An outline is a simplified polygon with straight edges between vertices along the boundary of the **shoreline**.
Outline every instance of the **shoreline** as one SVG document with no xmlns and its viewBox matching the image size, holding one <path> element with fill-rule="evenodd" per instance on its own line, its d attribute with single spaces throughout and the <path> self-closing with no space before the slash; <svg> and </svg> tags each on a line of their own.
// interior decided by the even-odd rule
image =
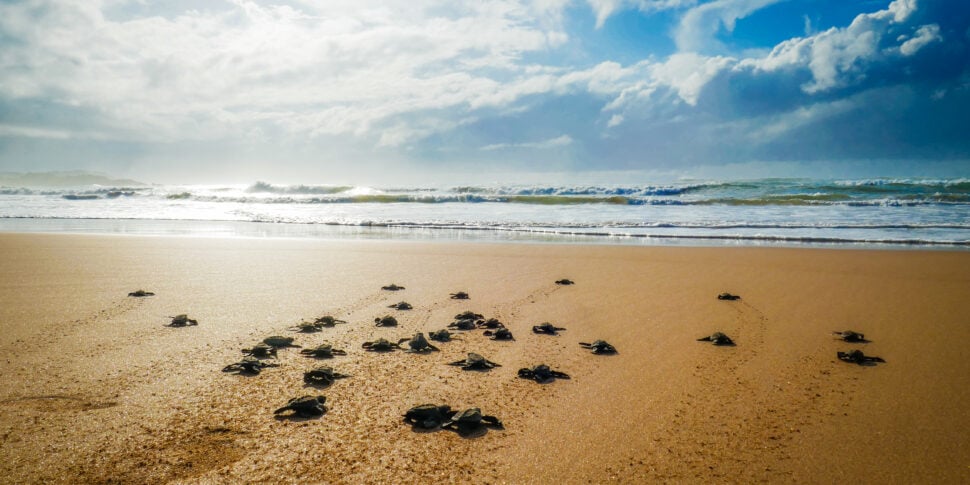
<svg viewBox="0 0 970 485">
<path fill-rule="evenodd" d="M 970 253 L 959 251 L 882 250 L 816 251 L 796 248 L 503 244 L 420 241 L 94 236 L 0 233 L 0 323 L 1 374 L 8 384 L 0 393 L 0 475 L 17 482 L 152 482 L 327 481 L 337 483 L 438 480 L 467 483 L 793 481 L 965 482 L 970 374 L 962 346 L 968 339 Z M 494 342 L 473 331 L 427 355 L 365 353 L 359 345 L 379 337 L 394 339 L 443 327 L 462 309 L 501 319 L 516 334 L 514 342 Z M 446 431 L 420 433 L 401 422 L 400 416 L 410 405 L 441 401 L 461 408 L 475 406 L 502 419 L 506 427 L 471 439 Z M 240 358 L 239 350 L 273 334 L 292 336 L 305 348 L 329 340 L 349 355 L 324 361 L 302 358 L 296 349 L 281 349 L 277 367 L 250 378 L 219 373 L 223 366 Z M 275 420 L 271 412 L 295 394 L 325 393 L 330 410 L 318 420 Z M 301 372 L 321 362 L 353 376 L 320 390 L 304 386 Z M 516 369 L 540 363 L 568 373 L 572 378 L 542 385 L 516 378 Z M 314 334 L 295 334 L 286 328 L 329 312 L 352 323 Z M 504 366 L 488 372 L 465 372 L 443 365 L 474 351 Z M 837 361 L 834 351 L 852 348 L 887 359 L 885 364 L 863 368 Z M 576 343 L 605 338 L 620 351 L 615 356 L 592 356 Z M 873 342 L 856 347 L 831 338 L 832 330 L 862 331 Z M 695 340 L 716 330 L 730 334 L 738 346 L 719 348 Z M 547 320 L 567 329 L 558 337 L 531 334 L 528 327 Z M 166 317 L 181 312 L 199 320 L 198 327 L 168 328 Z M 400 327 L 385 330 L 367 322 L 387 313 L 400 317 Z M 713 297 L 724 290 L 743 295 L 739 302 L 721 302 Z M 140 288 L 156 292 L 154 297 L 135 300 L 123 295 Z M 405 299 L 416 309 L 400 313 L 386 306 Z M 378 288 L 395 281 L 407 290 L 390 294 Z M 468 290 L 471 301 L 450 300 L 449 293 Z M 552 283 L 567 276 L 578 284 L 566 288 Z"/>
</svg>

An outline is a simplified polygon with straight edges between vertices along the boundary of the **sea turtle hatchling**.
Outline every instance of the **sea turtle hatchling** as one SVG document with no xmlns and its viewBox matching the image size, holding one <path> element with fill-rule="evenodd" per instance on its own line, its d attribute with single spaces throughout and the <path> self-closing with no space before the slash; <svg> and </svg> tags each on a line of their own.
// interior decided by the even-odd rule
<svg viewBox="0 0 970 485">
<path fill-rule="evenodd" d="M 300 353 L 314 358 L 331 358 L 337 355 L 346 355 L 345 350 L 334 349 L 331 343 L 323 343 L 315 347 L 300 350 Z"/>
<path fill-rule="evenodd" d="M 402 301 L 397 303 L 389 305 L 388 308 L 391 308 L 399 310 L 410 310 L 414 307 L 412 305 L 404 301 Z"/>
<path fill-rule="evenodd" d="M 257 344 L 251 348 L 247 349 L 242 349 L 242 354 L 260 358 L 274 357 L 274 359 L 277 355 L 277 350 L 276 348 L 261 342 Z"/>
<path fill-rule="evenodd" d="M 739 300 L 742 298 L 740 296 L 725 292 L 726 293 L 720 293 L 717 297 L 718 300 L 734 301 Z"/>
<path fill-rule="evenodd" d="M 449 421 L 451 417 L 457 413 L 448 405 L 422 404 L 408 409 L 403 416 L 404 421 L 416 427 L 427 429 L 434 429 Z"/>
<path fill-rule="evenodd" d="M 476 321 L 476 325 L 480 328 L 490 329 L 494 329 L 505 328 L 505 325 L 499 320 L 495 318 L 490 318 L 483 321 L 480 320 Z"/>
<path fill-rule="evenodd" d="M 844 331 L 837 331 L 831 332 L 835 335 L 840 339 L 846 342 L 855 343 L 869 343 L 870 341 L 866 339 L 864 334 L 855 332 L 851 330 L 846 330 Z"/>
<path fill-rule="evenodd" d="M 392 316 L 386 316 L 374 319 L 375 323 L 375 326 L 382 327 L 386 327 L 397 326 L 398 322 L 396 318 Z"/>
<path fill-rule="evenodd" d="M 557 378 L 562 379 L 570 379 L 569 375 L 558 371 L 553 370 L 547 365 L 541 364 L 531 368 L 523 368 L 518 370 L 518 377 L 522 378 L 535 380 L 537 382 L 542 383 L 550 381 Z"/>
<path fill-rule="evenodd" d="M 391 351 L 395 349 L 402 349 L 398 343 L 391 342 L 383 338 L 378 338 L 377 340 L 370 342 L 364 342 L 361 347 L 369 351 L 380 352 L 386 352 Z"/>
<path fill-rule="evenodd" d="M 155 293 L 139 289 L 133 292 L 128 292 L 128 297 L 146 297 L 153 296 L 156 294 Z"/>
<path fill-rule="evenodd" d="M 454 339 L 460 339 L 453 335 L 449 330 L 445 329 L 434 331 L 428 332 L 428 338 L 435 341 L 442 342 L 448 342 Z"/>
<path fill-rule="evenodd" d="M 275 348 L 296 347 L 301 347 L 300 345 L 294 344 L 294 338 L 291 337 L 277 336 L 274 335 L 263 339 L 263 343 Z"/>
<path fill-rule="evenodd" d="M 313 333 L 318 332 L 322 330 L 322 326 L 314 322 L 308 322 L 304 321 L 288 329 L 302 333 Z"/>
<path fill-rule="evenodd" d="M 475 321 L 484 319 L 484 316 L 482 314 L 478 314 L 470 311 L 465 311 L 454 316 L 455 320 L 470 320 Z"/>
<path fill-rule="evenodd" d="M 278 364 L 267 362 L 251 357 L 244 357 L 241 361 L 228 365 L 221 370 L 224 372 L 235 372 L 240 374 L 259 375 L 262 369 L 270 367 L 278 367 Z"/>
<path fill-rule="evenodd" d="M 491 427 L 499 429 L 503 429 L 503 424 L 497 417 L 489 415 L 483 415 L 479 408 L 470 408 L 454 414 L 447 421 L 442 424 L 442 429 L 452 429 L 463 435 L 475 433 L 485 427 Z"/>
<path fill-rule="evenodd" d="M 339 319 L 329 315 L 327 315 L 315 319 L 313 323 L 319 326 L 324 327 L 333 327 L 337 324 L 345 324 L 349 322 Z"/>
<path fill-rule="evenodd" d="M 501 367 L 501 365 L 486 359 L 478 353 L 469 353 L 466 359 L 461 360 L 449 363 L 446 365 L 456 366 L 460 367 L 464 370 L 488 370 L 497 367 Z"/>
<path fill-rule="evenodd" d="M 332 367 L 323 365 L 325 366 L 319 366 L 304 373 L 304 382 L 308 384 L 324 387 L 331 385 L 334 381 L 338 379 L 351 377 L 352 376 L 336 372 Z"/>
<path fill-rule="evenodd" d="M 488 337 L 492 340 L 515 340 L 513 334 L 509 329 L 505 328 L 500 328 L 495 330 L 487 330 L 482 334 Z"/>
<path fill-rule="evenodd" d="M 853 363 L 864 366 L 871 366 L 877 363 L 885 363 L 886 361 L 880 357 L 868 356 L 859 350 L 853 350 L 849 352 L 837 352 L 837 357 L 844 362 Z"/>
<path fill-rule="evenodd" d="M 594 354 L 613 354 L 618 353 L 614 346 L 610 344 L 603 340 L 596 340 L 591 343 L 580 342 L 579 345 L 586 349 L 590 350 Z"/>
<path fill-rule="evenodd" d="M 387 291 L 395 291 L 404 290 L 405 288 L 406 287 L 395 285 L 397 284 L 391 284 L 386 286 L 382 286 L 381 289 Z"/>
<path fill-rule="evenodd" d="M 474 330 L 479 328 L 474 320 L 460 319 L 449 324 L 447 327 L 452 329 L 461 330 Z"/>
<path fill-rule="evenodd" d="M 708 341 L 717 346 L 734 346 L 735 344 L 733 340 L 725 334 L 721 332 L 716 332 L 712 334 L 698 339 L 696 341 Z"/>
<path fill-rule="evenodd" d="M 532 327 L 532 332 L 539 334 L 558 335 L 558 331 L 559 332 L 567 329 L 561 327 L 557 327 L 552 324 L 548 322 L 543 323 Z"/>
<path fill-rule="evenodd" d="M 198 321 L 194 319 L 190 319 L 186 314 L 181 314 L 171 317 L 171 321 L 168 326 L 173 327 L 180 327 L 193 326 L 198 325 Z"/>
<path fill-rule="evenodd" d="M 462 300 L 466 300 L 470 298 L 469 294 L 463 291 L 459 291 L 459 292 L 449 294 L 451 299 Z"/>
<path fill-rule="evenodd" d="M 419 332 L 414 334 L 414 336 L 410 338 L 404 338 L 398 341 L 399 345 L 407 342 L 409 348 L 405 352 L 418 353 L 434 351 L 439 351 L 439 349 L 428 342 L 423 333 Z"/>
<path fill-rule="evenodd" d="M 569 285 L 573 285 L 576 283 L 571 280 L 567 279 L 565 279 L 555 280 L 555 284 L 562 286 Z"/>
<path fill-rule="evenodd" d="M 315 396 L 304 395 L 299 397 L 293 398 L 288 401 L 286 405 L 274 411 L 274 414 L 279 415 L 289 410 L 294 412 L 290 416 L 295 416 L 305 418 L 315 417 L 323 415 L 328 409 L 325 407 L 326 397 L 321 395 Z"/>
</svg>

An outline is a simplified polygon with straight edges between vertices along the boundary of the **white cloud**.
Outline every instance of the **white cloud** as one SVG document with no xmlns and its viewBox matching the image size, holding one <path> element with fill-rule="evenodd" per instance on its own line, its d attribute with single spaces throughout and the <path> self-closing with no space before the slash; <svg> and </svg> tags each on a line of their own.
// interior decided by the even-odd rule
<svg viewBox="0 0 970 485">
<path fill-rule="evenodd" d="M 636 9 L 642 12 L 647 13 L 665 10 L 686 8 L 696 5 L 699 0 L 587 0 L 588 4 L 596 16 L 596 27 L 600 28 L 605 24 L 606 20 L 616 12 L 627 9 Z"/>
<path fill-rule="evenodd" d="M 611 128 L 617 126 L 618 126 L 623 123 L 624 119 L 625 119 L 623 115 L 617 114 L 613 114 L 615 115 L 612 115 L 607 124 L 607 126 Z"/>
<path fill-rule="evenodd" d="M 534 142 L 512 143 L 506 143 L 492 144 L 480 147 L 481 151 L 491 151 L 516 148 L 521 149 L 545 149 L 558 148 L 570 145 L 574 141 L 569 135 L 560 135 L 562 136 Z"/>
<path fill-rule="evenodd" d="M 940 33 L 939 25 L 931 24 L 920 27 L 913 38 L 906 40 L 900 47 L 900 52 L 905 56 L 911 56 L 927 45 L 934 42 L 942 41 L 942 37 Z"/>
<path fill-rule="evenodd" d="M 777 3 L 782 0 L 717 0 L 692 8 L 684 14 L 674 34 L 675 40 L 679 51 L 692 52 L 719 51 L 723 49 L 721 42 L 717 40 L 716 35 L 722 27 L 729 32 L 733 32 L 737 20 L 745 18 L 752 13 L 769 5 Z"/>
</svg>

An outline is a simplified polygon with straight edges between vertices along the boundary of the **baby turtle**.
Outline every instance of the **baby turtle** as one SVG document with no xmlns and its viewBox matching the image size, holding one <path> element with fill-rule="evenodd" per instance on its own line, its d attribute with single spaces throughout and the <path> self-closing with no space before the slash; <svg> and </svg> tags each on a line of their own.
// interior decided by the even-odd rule
<svg viewBox="0 0 970 485">
<path fill-rule="evenodd" d="M 446 329 L 441 329 L 441 330 L 429 332 L 428 334 L 428 338 L 435 341 L 442 342 L 448 342 L 454 339 L 459 339 L 456 337 L 454 337 L 452 333 Z"/>
<path fill-rule="evenodd" d="M 497 417 L 489 415 L 483 415 L 479 408 L 470 408 L 453 415 L 447 421 L 442 424 L 442 428 L 455 430 L 460 434 L 464 435 L 476 433 L 486 427 L 492 427 L 502 429 L 503 425 Z"/>
<path fill-rule="evenodd" d="M 560 285 L 571 285 L 575 284 L 572 280 L 566 279 L 555 280 L 555 284 Z"/>
<path fill-rule="evenodd" d="M 501 365 L 486 359 L 482 356 L 476 353 L 468 353 L 468 357 L 465 359 L 446 364 L 449 365 L 462 367 L 463 370 L 488 370 L 497 367 L 501 367 Z"/>
<path fill-rule="evenodd" d="M 261 370 L 268 367 L 278 367 L 278 364 L 262 361 L 252 357 L 244 357 L 241 361 L 228 365 L 221 370 L 224 372 L 236 372 L 240 374 L 245 374 L 256 375 L 260 374 Z"/>
<path fill-rule="evenodd" d="M 509 329 L 505 328 L 500 328 L 496 330 L 486 330 L 482 335 L 488 336 L 492 340 L 515 340 L 512 333 Z"/>
<path fill-rule="evenodd" d="M 274 359 L 277 355 L 277 349 L 271 346 L 261 342 L 249 349 L 242 349 L 243 354 L 259 358 L 274 357 Z"/>
<path fill-rule="evenodd" d="M 380 338 L 375 341 L 371 342 L 364 342 L 361 347 L 369 351 L 384 352 L 391 351 L 395 349 L 401 349 L 400 344 L 391 342 L 383 338 Z"/>
<path fill-rule="evenodd" d="M 741 298 L 740 296 L 724 292 L 726 293 L 720 293 L 717 297 L 718 300 L 724 300 L 731 301 L 740 300 Z"/>
<path fill-rule="evenodd" d="M 156 294 L 155 293 L 139 289 L 133 292 L 128 293 L 128 297 L 144 297 L 153 296 Z"/>
<path fill-rule="evenodd" d="M 322 326 L 314 322 L 305 322 L 305 321 L 289 328 L 292 330 L 302 333 L 313 333 L 318 332 L 322 330 Z"/>
<path fill-rule="evenodd" d="M 300 347 L 302 346 L 293 343 L 294 338 L 290 337 L 278 336 L 271 336 L 263 339 L 263 343 L 275 348 L 296 347 Z"/>
<path fill-rule="evenodd" d="M 855 332 L 850 330 L 844 331 L 835 331 L 832 333 L 842 340 L 846 342 L 855 343 L 869 343 L 870 341 L 865 338 L 864 334 Z"/>
<path fill-rule="evenodd" d="M 866 356 L 861 350 L 854 350 L 849 352 L 837 352 L 837 357 L 841 360 L 845 362 L 866 366 L 871 366 L 877 363 L 885 363 L 886 361 L 880 357 Z"/>
<path fill-rule="evenodd" d="M 532 327 L 532 331 L 535 333 L 540 334 L 557 335 L 559 331 L 567 330 L 565 328 L 557 327 L 552 324 L 548 322 L 543 323 Z"/>
<path fill-rule="evenodd" d="M 375 326 L 382 327 L 398 326 L 398 321 L 392 316 L 385 316 L 380 318 L 375 318 Z"/>
<path fill-rule="evenodd" d="M 329 315 L 328 315 L 314 319 L 316 320 L 313 323 L 321 327 L 333 327 L 337 324 L 345 324 L 349 322 L 341 320 Z"/>
<path fill-rule="evenodd" d="M 705 337 L 697 339 L 697 341 L 708 341 L 717 346 L 734 346 L 735 344 L 733 340 L 725 334 L 721 332 L 717 332 Z"/>
<path fill-rule="evenodd" d="M 331 358 L 337 355 L 346 355 L 345 351 L 333 348 L 333 346 L 329 343 L 324 343 L 315 347 L 301 350 L 300 353 L 307 356 L 317 358 Z"/>
<path fill-rule="evenodd" d="M 438 351 L 439 349 L 428 342 L 423 333 L 417 332 L 411 339 L 406 338 L 399 340 L 398 345 L 407 342 L 409 347 L 405 352 L 418 353 L 423 352 Z"/>
<path fill-rule="evenodd" d="M 192 319 L 188 318 L 186 314 L 180 314 L 170 318 L 173 318 L 168 326 L 173 327 L 180 327 L 193 326 L 198 325 L 197 320 Z"/>
<path fill-rule="evenodd" d="M 382 286 L 381 290 L 390 291 L 395 291 L 404 290 L 405 288 L 406 287 L 396 285 L 392 283 L 392 284 L 386 286 Z"/>
<path fill-rule="evenodd" d="M 477 321 L 476 325 L 480 328 L 492 329 L 505 328 L 505 326 L 502 322 L 495 318 L 489 318 L 488 320 L 482 321 Z"/>
<path fill-rule="evenodd" d="M 450 294 L 450 298 L 453 299 L 462 300 L 466 300 L 470 298 L 468 293 L 467 293 L 463 291 L 458 291 L 460 292 L 452 293 Z"/>
<path fill-rule="evenodd" d="M 448 405 L 423 404 L 410 408 L 404 415 L 404 421 L 420 428 L 429 429 L 436 428 L 449 421 L 451 417 L 457 413 Z"/>
<path fill-rule="evenodd" d="M 335 372 L 331 366 L 319 366 L 304 373 L 304 382 L 308 384 L 324 387 L 329 386 L 337 379 L 352 377 L 351 376 Z"/>
<path fill-rule="evenodd" d="M 293 398 L 288 401 L 286 405 L 273 412 L 278 415 L 289 410 L 294 412 L 289 416 L 296 416 L 306 418 L 321 416 L 328 410 L 324 405 L 326 401 L 326 397 L 321 395 L 315 396 L 304 395 L 304 396 Z"/>
<path fill-rule="evenodd" d="M 460 330 L 474 330 L 479 328 L 474 320 L 457 320 L 448 325 L 448 328 Z"/>
<path fill-rule="evenodd" d="M 466 311 L 455 315 L 454 319 L 459 320 L 470 320 L 475 321 L 484 319 L 484 316 L 470 311 Z"/>
<path fill-rule="evenodd" d="M 617 353 L 616 349 L 610 344 L 603 340 L 596 340 L 591 343 L 580 342 L 579 345 L 586 349 L 590 349 L 593 354 L 613 354 Z"/>
<path fill-rule="evenodd" d="M 518 371 L 518 377 L 522 378 L 535 380 L 537 382 L 542 383 L 550 381 L 557 378 L 562 379 L 571 379 L 567 374 L 557 371 L 551 369 L 548 365 L 541 364 L 531 368 L 523 368 Z"/>
<path fill-rule="evenodd" d="M 387 306 L 390 308 L 393 308 L 399 310 L 410 310 L 414 307 L 410 304 L 406 302 L 402 301 L 401 302 Z"/>
</svg>

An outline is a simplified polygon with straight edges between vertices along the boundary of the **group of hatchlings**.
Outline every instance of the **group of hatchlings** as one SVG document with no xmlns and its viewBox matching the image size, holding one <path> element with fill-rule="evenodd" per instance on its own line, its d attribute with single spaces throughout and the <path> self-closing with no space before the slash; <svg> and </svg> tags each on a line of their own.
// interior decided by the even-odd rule
<svg viewBox="0 0 970 485">
<path fill-rule="evenodd" d="M 455 316 L 455 320 L 444 329 L 428 332 L 428 338 L 421 332 L 394 342 L 381 338 L 361 344 L 364 350 L 378 352 L 389 352 L 396 349 L 414 353 L 432 352 L 440 350 L 428 341 L 447 342 L 456 338 L 449 330 L 468 330 L 485 329 L 483 334 L 493 340 L 514 340 L 511 331 L 495 318 L 485 319 L 483 315 L 466 311 Z M 404 421 L 419 429 L 449 429 L 464 434 L 472 433 L 485 427 L 503 428 L 498 417 L 482 414 L 480 408 L 471 408 L 461 411 L 454 410 L 448 405 L 423 404 L 410 408 L 404 415 Z M 243 349 L 244 358 L 223 368 L 223 372 L 257 375 L 262 369 L 280 366 L 264 359 L 277 356 L 277 349 L 297 346 L 292 337 L 270 336 L 252 347 Z M 304 418 L 318 417 L 326 413 L 326 397 L 306 395 L 290 399 L 285 405 L 274 411 L 277 416 L 291 410 L 290 416 Z M 328 387 L 336 380 L 352 376 L 336 372 L 331 366 L 321 365 L 304 373 L 304 380 L 309 386 Z M 543 383 L 558 379 L 570 379 L 569 375 L 542 364 L 529 368 L 523 368 L 518 371 L 518 377 Z M 502 366 L 472 352 L 464 359 L 446 364 L 468 370 L 487 370 Z M 310 333 L 348 322 L 327 315 L 310 322 L 302 322 L 289 329 L 297 332 Z M 836 352 L 839 360 L 860 365 L 874 365 L 885 360 L 878 357 L 868 356 L 858 349 L 847 352 Z M 301 354 L 315 358 L 330 358 L 347 354 L 344 350 L 335 349 L 329 342 L 314 347 L 299 350 Z M 615 347 L 603 340 L 580 342 L 580 346 L 594 354 L 617 354 Z M 735 346 L 734 341 L 721 331 L 698 339 L 719 346 Z M 851 343 L 868 343 L 863 334 L 847 330 L 832 333 L 842 340 Z M 532 327 L 535 334 L 558 335 L 564 328 L 546 322 Z M 182 327 L 198 325 L 197 321 L 183 313 L 171 318 L 170 327 Z M 390 315 L 374 319 L 377 327 L 397 327 L 397 320 Z M 729 301 L 740 300 L 739 296 L 723 292 L 716 298 Z M 388 306 L 398 310 L 409 310 L 413 307 L 404 301 Z M 465 291 L 450 294 L 451 299 L 465 300 L 470 298 Z M 152 292 L 138 290 L 128 294 L 132 297 L 154 296 Z M 387 291 L 404 290 L 402 286 L 392 284 L 381 288 Z M 573 285 L 571 279 L 556 280 L 556 285 Z"/>
</svg>

